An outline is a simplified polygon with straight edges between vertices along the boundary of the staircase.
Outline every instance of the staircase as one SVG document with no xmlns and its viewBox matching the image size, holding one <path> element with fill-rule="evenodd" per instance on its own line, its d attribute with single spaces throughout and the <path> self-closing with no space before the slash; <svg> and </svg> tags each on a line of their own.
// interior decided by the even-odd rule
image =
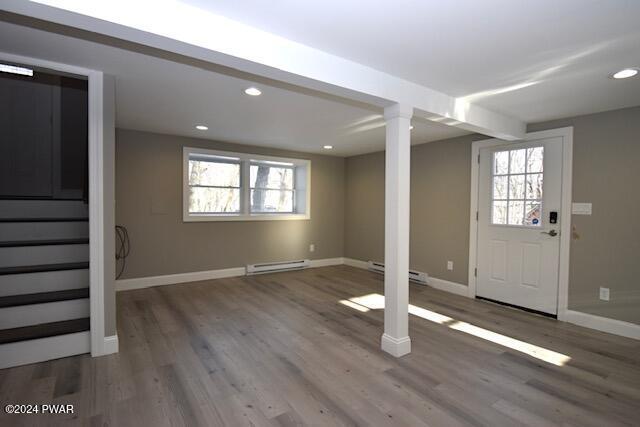
<svg viewBox="0 0 640 427">
<path fill-rule="evenodd" d="M 0 368 L 36 362 L 88 352 L 90 348 L 89 261 L 89 238 L 88 205 L 82 201 L 72 200 L 0 200 Z"/>
</svg>

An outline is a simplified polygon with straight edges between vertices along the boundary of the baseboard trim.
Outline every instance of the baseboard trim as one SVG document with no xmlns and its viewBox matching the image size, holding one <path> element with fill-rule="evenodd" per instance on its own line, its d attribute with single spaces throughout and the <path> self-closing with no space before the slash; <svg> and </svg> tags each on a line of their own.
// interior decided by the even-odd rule
<svg viewBox="0 0 640 427">
<path fill-rule="evenodd" d="M 76 333 L 38 339 L 24 341 L 0 345 L 0 369 L 46 361 L 80 354 L 89 353 L 91 349 L 90 340 L 90 331 L 85 331 Z"/>
<path fill-rule="evenodd" d="M 123 291 L 141 289 L 156 286 L 160 286 L 217 279 L 244 276 L 247 273 L 245 267 L 236 267 L 224 269 L 193 272 L 166 275 L 116 280 L 116 291 Z M 313 268 L 338 265 L 344 264 L 344 259 L 340 257 L 334 258 L 310 260 L 310 267 Z"/>
<path fill-rule="evenodd" d="M 469 288 L 465 285 L 429 276 L 428 275 L 427 285 L 433 288 L 462 296 L 469 297 Z M 368 262 L 350 258 L 344 258 L 344 264 L 350 266 L 367 270 L 369 270 Z"/>
<path fill-rule="evenodd" d="M 343 258 L 344 262 L 344 264 L 353 267 L 368 270 L 368 262 L 350 258 Z"/>
<path fill-rule="evenodd" d="M 430 287 L 465 297 L 469 297 L 469 290 L 468 286 L 459 283 L 433 277 L 429 277 L 427 283 Z"/>
<path fill-rule="evenodd" d="M 156 286 L 160 286 L 199 281 L 233 277 L 242 276 L 246 273 L 245 267 L 238 267 L 233 268 L 193 272 L 157 276 L 153 276 L 129 279 L 116 280 L 116 291 L 122 291 L 146 288 Z"/>
<path fill-rule="evenodd" d="M 103 353 L 102 355 L 106 355 L 118 353 L 119 349 L 119 344 L 118 335 L 116 334 L 117 335 L 107 336 L 104 338 Z"/>
<path fill-rule="evenodd" d="M 314 260 L 310 260 L 310 267 L 313 268 L 331 266 L 339 265 L 343 265 L 344 263 L 344 258 L 340 257 L 335 258 L 322 259 Z"/>
<path fill-rule="evenodd" d="M 573 324 L 600 331 L 638 340 L 640 340 L 640 325 L 628 322 L 608 318 L 571 310 L 567 310 L 562 317 L 562 320 Z"/>
</svg>

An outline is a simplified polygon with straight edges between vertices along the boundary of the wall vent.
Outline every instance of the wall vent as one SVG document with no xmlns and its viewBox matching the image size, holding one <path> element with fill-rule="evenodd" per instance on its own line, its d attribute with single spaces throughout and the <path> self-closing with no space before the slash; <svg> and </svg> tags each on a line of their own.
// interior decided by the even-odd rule
<svg viewBox="0 0 640 427">
<path fill-rule="evenodd" d="M 428 274 L 424 272 L 421 272 L 413 270 L 409 270 L 409 280 L 419 283 L 424 284 L 428 284 Z M 369 261 L 367 262 L 369 270 L 384 274 L 385 270 L 385 266 L 384 263 L 377 262 L 373 261 Z"/>
<path fill-rule="evenodd" d="M 296 270 L 310 267 L 310 260 L 305 259 L 303 260 L 295 260 L 291 261 L 275 262 L 255 264 L 251 264 L 246 266 L 246 274 L 248 275 L 265 273 L 281 271 L 285 271 Z"/>
</svg>

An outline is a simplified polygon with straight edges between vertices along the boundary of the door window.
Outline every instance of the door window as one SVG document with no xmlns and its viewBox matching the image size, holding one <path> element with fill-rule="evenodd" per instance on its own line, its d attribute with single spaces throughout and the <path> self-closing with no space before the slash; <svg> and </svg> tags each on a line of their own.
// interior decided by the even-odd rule
<svg viewBox="0 0 640 427">
<path fill-rule="evenodd" d="M 493 225 L 503 225 L 533 227 L 541 227 L 542 214 L 544 146 L 519 149 L 499 151 L 493 152 L 492 167 L 492 208 L 491 221 Z"/>
</svg>

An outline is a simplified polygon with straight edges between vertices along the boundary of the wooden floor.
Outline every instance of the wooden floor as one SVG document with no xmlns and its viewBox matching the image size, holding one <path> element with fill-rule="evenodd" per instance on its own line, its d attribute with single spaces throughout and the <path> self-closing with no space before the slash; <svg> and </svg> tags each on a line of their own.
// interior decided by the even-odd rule
<svg viewBox="0 0 640 427">
<path fill-rule="evenodd" d="M 640 425 L 640 342 L 601 333 L 500 306 L 461 297 L 411 284 L 411 304 L 454 319 L 443 323 L 410 315 L 413 353 L 398 360 L 379 351 L 383 314 L 381 310 L 359 311 L 338 301 L 382 291 L 382 278 L 377 274 L 340 265 L 295 272 L 234 278 L 122 292 L 117 294 L 120 353 L 100 358 L 81 356 L 0 371 L 0 403 L 62 403 L 75 405 L 75 415 L 44 416 L 0 416 L 0 425 L 111 425 L 115 426 L 214 425 L 240 426 L 245 425 L 360 425 L 455 426 L 470 425 L 595 426 Z M 562 367 L 490 341 L 503 335 L 570 357 Z M 481 338 L 451 326 L 462 322 L 497 333 Z"/>
</svg>

